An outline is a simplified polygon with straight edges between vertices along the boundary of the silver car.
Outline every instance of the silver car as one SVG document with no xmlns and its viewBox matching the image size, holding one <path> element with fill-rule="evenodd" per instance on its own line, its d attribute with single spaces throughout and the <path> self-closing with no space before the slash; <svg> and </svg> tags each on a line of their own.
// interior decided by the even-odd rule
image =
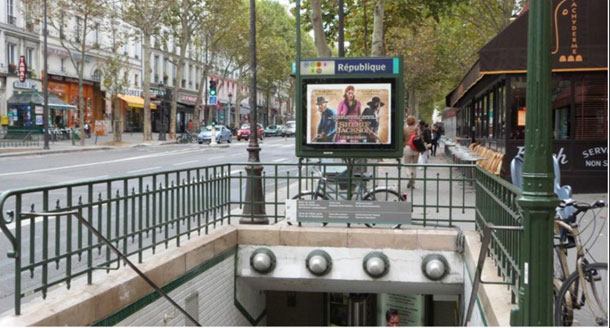
<svg viewBox="0 0 610 328">
<path fill-rule="evenodd" d="M 223 141 L 231 142 L 232 135 L 229 129 L 222 125 L 216 125 L 215 129 L 216 137 L 216 143 L 220 143 Z M 205 142 L 210 143 L 212 138 L 213 132 L 213 126 L 206 126 L 201 128 L 201 131 L 198 136 L 198 143 L 201 144 Z"/>
</svg>

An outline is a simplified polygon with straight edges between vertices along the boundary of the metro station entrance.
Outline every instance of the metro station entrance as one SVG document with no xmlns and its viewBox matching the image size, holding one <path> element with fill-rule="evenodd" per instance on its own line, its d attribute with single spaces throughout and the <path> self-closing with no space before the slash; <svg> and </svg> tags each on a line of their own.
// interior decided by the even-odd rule
<svg viewBox="0 0 610 328">
<path fill-rule="evenodd" d="M 382 293 L 378 294 L 370 293 L 330 293 L 308 292 L 274 291 L 266 291 L 267 326 L 386 326 L 386 311 L 393 309 L 397 310 L 399 317 L 399 326 L 459 326 L 460 297 L 456 295 L 403 295 Z"/>
</svg>

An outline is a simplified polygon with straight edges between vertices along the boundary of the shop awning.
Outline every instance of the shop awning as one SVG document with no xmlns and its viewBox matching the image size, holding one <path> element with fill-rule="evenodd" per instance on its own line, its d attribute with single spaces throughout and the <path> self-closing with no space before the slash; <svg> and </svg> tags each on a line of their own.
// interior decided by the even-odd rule
<svg viewBox="0 0 610 328">
<path fill-rule="evenodd" d="M 11 97 L 7 102 L 7 106 L 18 106 L 22 105 L 31 106 L 44 106 L 44 95 L 42 92 L 34 91 L 21 91 L 14 93 Z M 70 105 L 65 102 L 57 96 L 53 94 L 49 94 L 48 101 L 48 105 L 50 109 L 63 110 L 71 110 L 76 109 L 76 106 Z"/>
<path fill-rule="evenodd" d="M 140 108 L 144 108 L 144 99 L 141 97 L 136 96 L 119 94 L 118 97 L 122 100 L 126 102 L 129 107 Z M 156 105 L 155 104 L 151 102 L 150 105 L 150 109 L 152 110 L 156 109 Z"/>
</svg>

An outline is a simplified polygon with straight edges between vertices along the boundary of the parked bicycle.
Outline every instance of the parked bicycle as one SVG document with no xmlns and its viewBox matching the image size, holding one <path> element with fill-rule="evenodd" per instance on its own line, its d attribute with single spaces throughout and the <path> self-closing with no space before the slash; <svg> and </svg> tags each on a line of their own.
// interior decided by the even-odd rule
<svg viewBox="0 0 610 328">
<path fill-rule="evenodd" d="M 593 326 L 608 326 L 608 284 L 607 263 L 596 262 L 589 251 L 595 244 L 599 235 L 604 232 L 605 220 L 598 222 L 597 216 L 607 204 L 602 200 L 589 204 L 575 201 L 570 199 L 562 203 L 558 209 L 558 214 L 555 219 L 555 264 L 554 275 L 555 307 L 554 320 L 555 326 L 570 326 L 574 325 Z M 568 254 L 569 248 L 576 248 L 576 258 L 574 271 L 570 273 Z M 582 228 L 584 214 L 590 211 L 593 215 L 593 219 Z M 582 232 L 592 226 L 593 231 L 583 244 L 582 240 Z"/>
<path fill-rule="evenodd" d="M 304 190 L 292 198 L 295 199 L 305 199 L 314 200 L 318 199 L 325 200 L 341 199 L 346 200 L 366 200 L 389 201 L 405 201 L 404 197 L 400 195 L 397 191 L 387 186 L 374 187 L 369 189 L 367 185 L 372 178 L 372 174 L 367 172 L 359 173 L 352 173 L 351 179 L 353 191 L 350 198 L 346 192 L 341 192 L 342 187 L 349 188 L 348 183 L 348 169 L 344 166 L 329 166 L 322 170 L 321 165 L 312 165 L 313 174 L 318 178 L 315 190 Z"/>
<path fill-rule="evenodd" d="M 197 142 L 197 135 L 190 133 L 188 130 L 178 136 L 177 138 L 177 142 L 180 143 L 190 143 Z"/>
</svg>

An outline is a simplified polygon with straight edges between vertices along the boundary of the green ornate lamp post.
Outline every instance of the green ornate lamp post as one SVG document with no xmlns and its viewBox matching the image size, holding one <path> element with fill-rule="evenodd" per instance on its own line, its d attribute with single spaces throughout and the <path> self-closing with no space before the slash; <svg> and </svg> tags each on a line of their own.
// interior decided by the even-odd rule
<svg viewBox="0 0 610 328">
<path fill-rule="evenodd" d="M 553 326 L 553 293 L 552 288 L 553 266 L 553 226 L 554 208 L 559 204 L 553 189 L 554 177 L 552 155 L 551 57 L 551 0 L 531 0 L 529 10 L 526 108 L 525 156 L 523 170 L 523 194 L 517 201 L 521 208 L 523 220 L 523 237 L 521 245 L 522 257 L 520 263 L 519 304 L 511 315 L 511 325 L 542 326 Z"/>
</svg>

